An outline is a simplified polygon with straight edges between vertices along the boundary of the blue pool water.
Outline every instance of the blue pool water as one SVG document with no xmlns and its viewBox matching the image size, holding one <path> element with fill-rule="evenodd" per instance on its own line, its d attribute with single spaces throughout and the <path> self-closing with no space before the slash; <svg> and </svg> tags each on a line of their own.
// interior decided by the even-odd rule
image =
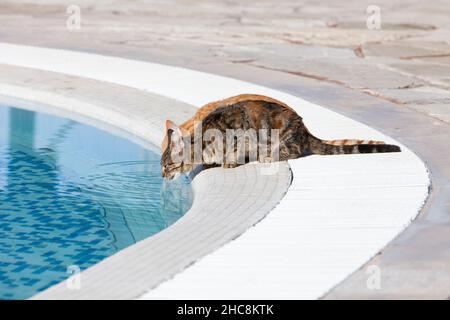
<svg viewBox="0 0 450 320">
<path fill-rule="evenodd" d="M 159 154 L 130 141 L 93 127 L 67 119 L 0 105 L 0 299 L 22 299 L 27 298 L 69 277 L 71 272 L 79 268 L 83 270 L 124 248 L 162 230 L 180 218 L 191 207 L 192 193 L 188 182 L 182 180 L 165 186 L 160 175 Z"/>
</svg>

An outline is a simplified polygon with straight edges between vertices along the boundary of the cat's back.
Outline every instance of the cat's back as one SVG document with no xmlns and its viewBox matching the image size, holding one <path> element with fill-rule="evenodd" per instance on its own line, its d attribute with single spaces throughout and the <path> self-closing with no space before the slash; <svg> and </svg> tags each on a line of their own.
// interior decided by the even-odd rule
<svg viewBox="0 0 450 320">
<path fill-rule="evenodd" d="M 194 125 L 194 121 L 202 121 L 209 115 L 213 112 L 226 107 L 237 105 L 251 105 L 258 104 L 261 106 L 264 104 L 270 104 L 278 108 L 292 111 L 294 110 L 284 103 L 273 98 L 268 97 L 263 95 L 253 94 L 239 94 L 241 95 L 234 96 L 224 99 L 208 103 L 199 109 L 194 116 L 183 124 L 182 127 L 187 130 L 192 130 Z"/>
<path fill-rule="evenodd" d="M 242 100 L 232 104 L 219 106 L 208 114 L 203 120 L 203 128 L 207 130 L 211 128 L 220 129 L 235 129 L 239 128 L 246 129 L 281 129 L 286 127 L 290 121 L 297 119 L 302 120 L 291 108 L 286 108 L 278 104 L 278 100 L 270 99 L 262 99 Z"/>
<path fill-rule="evenodd" d="M 205 105 L 200 110 L 204 109 L 204 111 L 208 113 L 217 108 L 220 107 L 228 106 L 249 101 L 258 101 L 272 103 L 284 108 L 290 109 L 292 110 L 289 106 L 282 102 L 273 98 L 267 96 L 255 94 L 239 94 L 241 95 L 234 96 L 224 99 L 212 102 Z"/>
</svg>

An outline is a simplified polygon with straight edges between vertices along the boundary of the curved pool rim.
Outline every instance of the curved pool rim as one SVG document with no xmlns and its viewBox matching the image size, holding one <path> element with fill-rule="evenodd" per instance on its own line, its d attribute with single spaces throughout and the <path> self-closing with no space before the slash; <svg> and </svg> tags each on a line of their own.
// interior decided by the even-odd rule
<svg viewBox="0 0 450 320">
<path fill-rule="evenodd" d="M 227 242 L 238 237 L 252 225 L 261 220 L 279 201 L 286 191 L 291 181 L 291 173 L 287 163 L 281 163 L 277 173 L 262 180 L 259 176 L 260 167 L 253 165 L 244 166 L 236 170 L 208 170 L 196 177 L 193 184 L 194 202 L 190 210 L 172 226 L 153 236 L 106 259 L 82 273 L 83 285 L 81 291 L 70 291 L 64 282 L 34 297 L 36 299 L 118 299 L 137 298 L 149 289 L 170 278 L 203 256 L 211 252 Z M 18 96 L 36 101 L 45 106 L 46 113 L 66 116 L 79 121 L 85 121 L 91 125 L 111 126 L 115 124 L 122 129 L 118 133 L 128 130 L 128 136 L 138 135 L 149 141 L 158 141 L 157 134 L 162 132 L 158 127 L 164 125 L 161 117 L 156 119 L 158 126 L 148 113 L 142 114 L 142 110 L 137 110 L 139 118 L 135 118 L 136 110 L 128 110 L 117 111 L 122 102 L 117 105 L 117 97 L 109 92 L 137 95 L 135 90 L 100 82 L 95 84 L 80 78 L 70 85 L 84 86 L 97 96 L 96 90 L 107 89 L 106 104 L 86 100 L 85 91 L 77 97 L 69 97 L 54 93 L 55 89 L 49 90 L 37 90 L 0 83 L 0 91 L 4 93 L 13 92 Z M 150 97 L 149 104 L 157 102 L 165 107 L 176 107 L 178 113 L 189 107 L 192 113 L 195 108 L 179 102 L 151 94 L 139 92 L 139 100 Z M 228 197 L 221 199 L 221 205 L 226 206 L 230 209 L 227 213 L 212 200 L 228 195 L 232 191 L 245 196 L 235 202 L 236 197 Z M 59 76 L 56 82 L 64 87 L 71 78 L 46 72 L 53 81 Z M 21 101 L 20 106 L 31 110 L 35 104 Z M 189 237 L 200 228 L 204 229 L 200 237 Z M 155 109 L 149 113 L 165 115 L 165 110 Z M 39 83 L 44 79 L 43 72 L 38 71 Z M 9 68 L 9 79 L 13 78 L 13 69 Z M 24 79 L 29 79 L 34 75 L 26 74 Z M 265 194 L 266 198 L 263 202 L 260 194 Z M 154 263 L 157 255 L 159 263 Z M 73 110 L 73 106 L 78 106 L 77 110 Z M 203 197 L 195 197 L 198 193 Z M 142 265 L 149 266 L 142 269 Z"/>
<path fill-rule="evenodd" d="M 376 139 L 382 139 L 394 143 L 395 141 L 368 127 L 318 106 L 282 92 L 239 81 L 188 70 L 142 62 L 110 57 L 51 49 L 46 49 L 7 45 L 0 45 L 9 54 L 0 58 L 0 62 L 80 76 L 116 83 L 148 91 L 154 92 L 192 104 L 199 106 L 206 102 L 239 93 L 246 92 L 258 93 L 272 96 L 281 100 L 296 108 L 302 107 L 299 112 L 311 126 L 314 132 L 321 132 L 320 136 L 325 138 L 328 133 L 338 131 L 342 134 L 347 129 L 334 127 L 332 131 L 327 132 L 326 128 L 322 128 L 324 120 L 329 121 L 337 119 L 346 127 L 350 127 L 353 136 Z M 359 267 L 385 245 L 397 234 L 402 231 L 417 214 L 426 198 L 429 183 L 428 176 L 425 166 L 413 153 L 403 146 L 404 152 L 410 161 L 417 164 L 416 172 L 420 183 L 414 193 L 414 213 L 409 206 L 401 224 L 396 224 L 396 230 L 370 248 L 348 266 L 336 276 L 314 285 L 319 288 L 311 294 L 311 298 L 318 297 Z M 158 297 L 158 289 L 160 296 L 167 295 L 167 286 L 184 286 L 201 273 L 216 262 L 212 261 L 214 255 L 219 257 L 217 250 L 173 280 L 150 292 L 145 297 Z M 284 211 L 296 200 L 295 196 L 300 194 L 298 190 L 291 187 L 286 197 L 276 209 L 277 213 Z M 150 72 L 159 77 L 139 74 L 135 79 L 123 78 L 126 72 L 133 69 Z M 294 170 L 294 181 L 301 177 L 300 167 L 306 164 L 299 161 L 289 161 Z M 220 250 L 228 248 L 236 251 L 236 247 L 243 246 L 248 232 L 238 240 Z M 259 232 L 260 236 L 268 231 L 258 226 L 251 230 L 252 234 Z M 75 59 L 75 65 L 67 66 L 61 57 Z M 264 222 L 268 229 L 273 212 Z M 216 296 L 227 296 L 228 292 L 216 292 Z M 251 293 L 251 289 L 247 288 L 243 291 L 246 295 Z M 196 296 L 201 296 L 201 290 L 195 289 Z M 274 285 L 269 280 L 267 288 Z M 95 65 L 98 69 L 89 68 Z M 297 219 L 290 215 L 289 219 Z M 259 276 L 264 277 L 264 271 Z M 245 274 L 236 276 L 242 278 Z M 295 282 L 292 289 L 295 289 Z"/>
</svg>

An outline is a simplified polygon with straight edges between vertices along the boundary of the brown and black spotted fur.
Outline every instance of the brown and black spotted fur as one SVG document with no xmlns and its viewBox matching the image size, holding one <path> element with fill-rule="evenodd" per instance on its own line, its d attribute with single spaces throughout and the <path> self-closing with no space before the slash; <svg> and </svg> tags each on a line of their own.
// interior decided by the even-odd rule
<svg viewBox="0 0 450 320">
<path fill-rule="evenodd" d="M 397 152 L 401 151 L 398 146 L 386 144 L 380 141 L 348 140 L 338 140 L 324 141 L 312 135 L 305 126 L 300 116 L 292 109 L 277 100 L 262 96 L 245 95 L 244 100 L 234 97 L 218 102 L 213 108 L 209 103 L 209 113 L 202 118 L 202 134 L 211 129 L 220 130 L 225 138 L 227 129 L 257 130 L 264 129 L 270 134 L 270 129 L 277 129 L 279 133 L 279 146 L 271 146 L 279 149 L 279 161 L 294 159 L 312 154 L 323 155 Z M 161 165 L 163 169 L 163 176 L 170 179 L 174 177 L 174 173 L 190 172 L 195 168 L 192 164 L 171 162 L 171 151 L 181 139 L 173 141 L 172 136 L 176 130 L 182 136 L 193 133 L 195 129 L 191 123 L 187 126 L 179 128 L 169 120 L 166 125 L 168 142 L 165 147 L 161 161 Z M 214 155 L 208 153 L 210 141 L 201 141 L 203 153 L 203 160 L 208 163 L 206 167 L 222 166 L 227 167 L 236 167 L 238 163 L 227 163 L 226 157 L 219 163 L 211 163 L 211 159 L 214 159 Z M 190 144 L 193 151 L 195 142 L 193 138 L 184 142 Z M 258 161 L 262 161 L 267 157 L 258 154 Z M 232 100 L 232 103 L 227 103 L 227 100 Z M 237 153 L 236 149 L 230 151 Z M 223 143 L 224 149 L 227 144 Z"/>
</svg>

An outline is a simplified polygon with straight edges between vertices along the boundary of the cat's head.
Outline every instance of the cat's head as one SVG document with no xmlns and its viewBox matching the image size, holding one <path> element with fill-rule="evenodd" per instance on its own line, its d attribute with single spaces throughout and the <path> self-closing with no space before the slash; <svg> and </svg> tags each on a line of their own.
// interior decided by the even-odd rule
<svg viewBox="0 0 450 320">
<path fill-rule="evenodd" d="M 183 153 L 185 148 L 185 141 L 184 137 L 188 136 L 188 133 L 171 121 L 167 119 L 166 124 L 166 134 L 162 143 L 162 155 L 161 160 L 162 176 L 165 178 L 170 180 L 176 178 L 179 174 L 192 172 L 193 166 L 190 160 L 183 157 Z"/>
</svg>

